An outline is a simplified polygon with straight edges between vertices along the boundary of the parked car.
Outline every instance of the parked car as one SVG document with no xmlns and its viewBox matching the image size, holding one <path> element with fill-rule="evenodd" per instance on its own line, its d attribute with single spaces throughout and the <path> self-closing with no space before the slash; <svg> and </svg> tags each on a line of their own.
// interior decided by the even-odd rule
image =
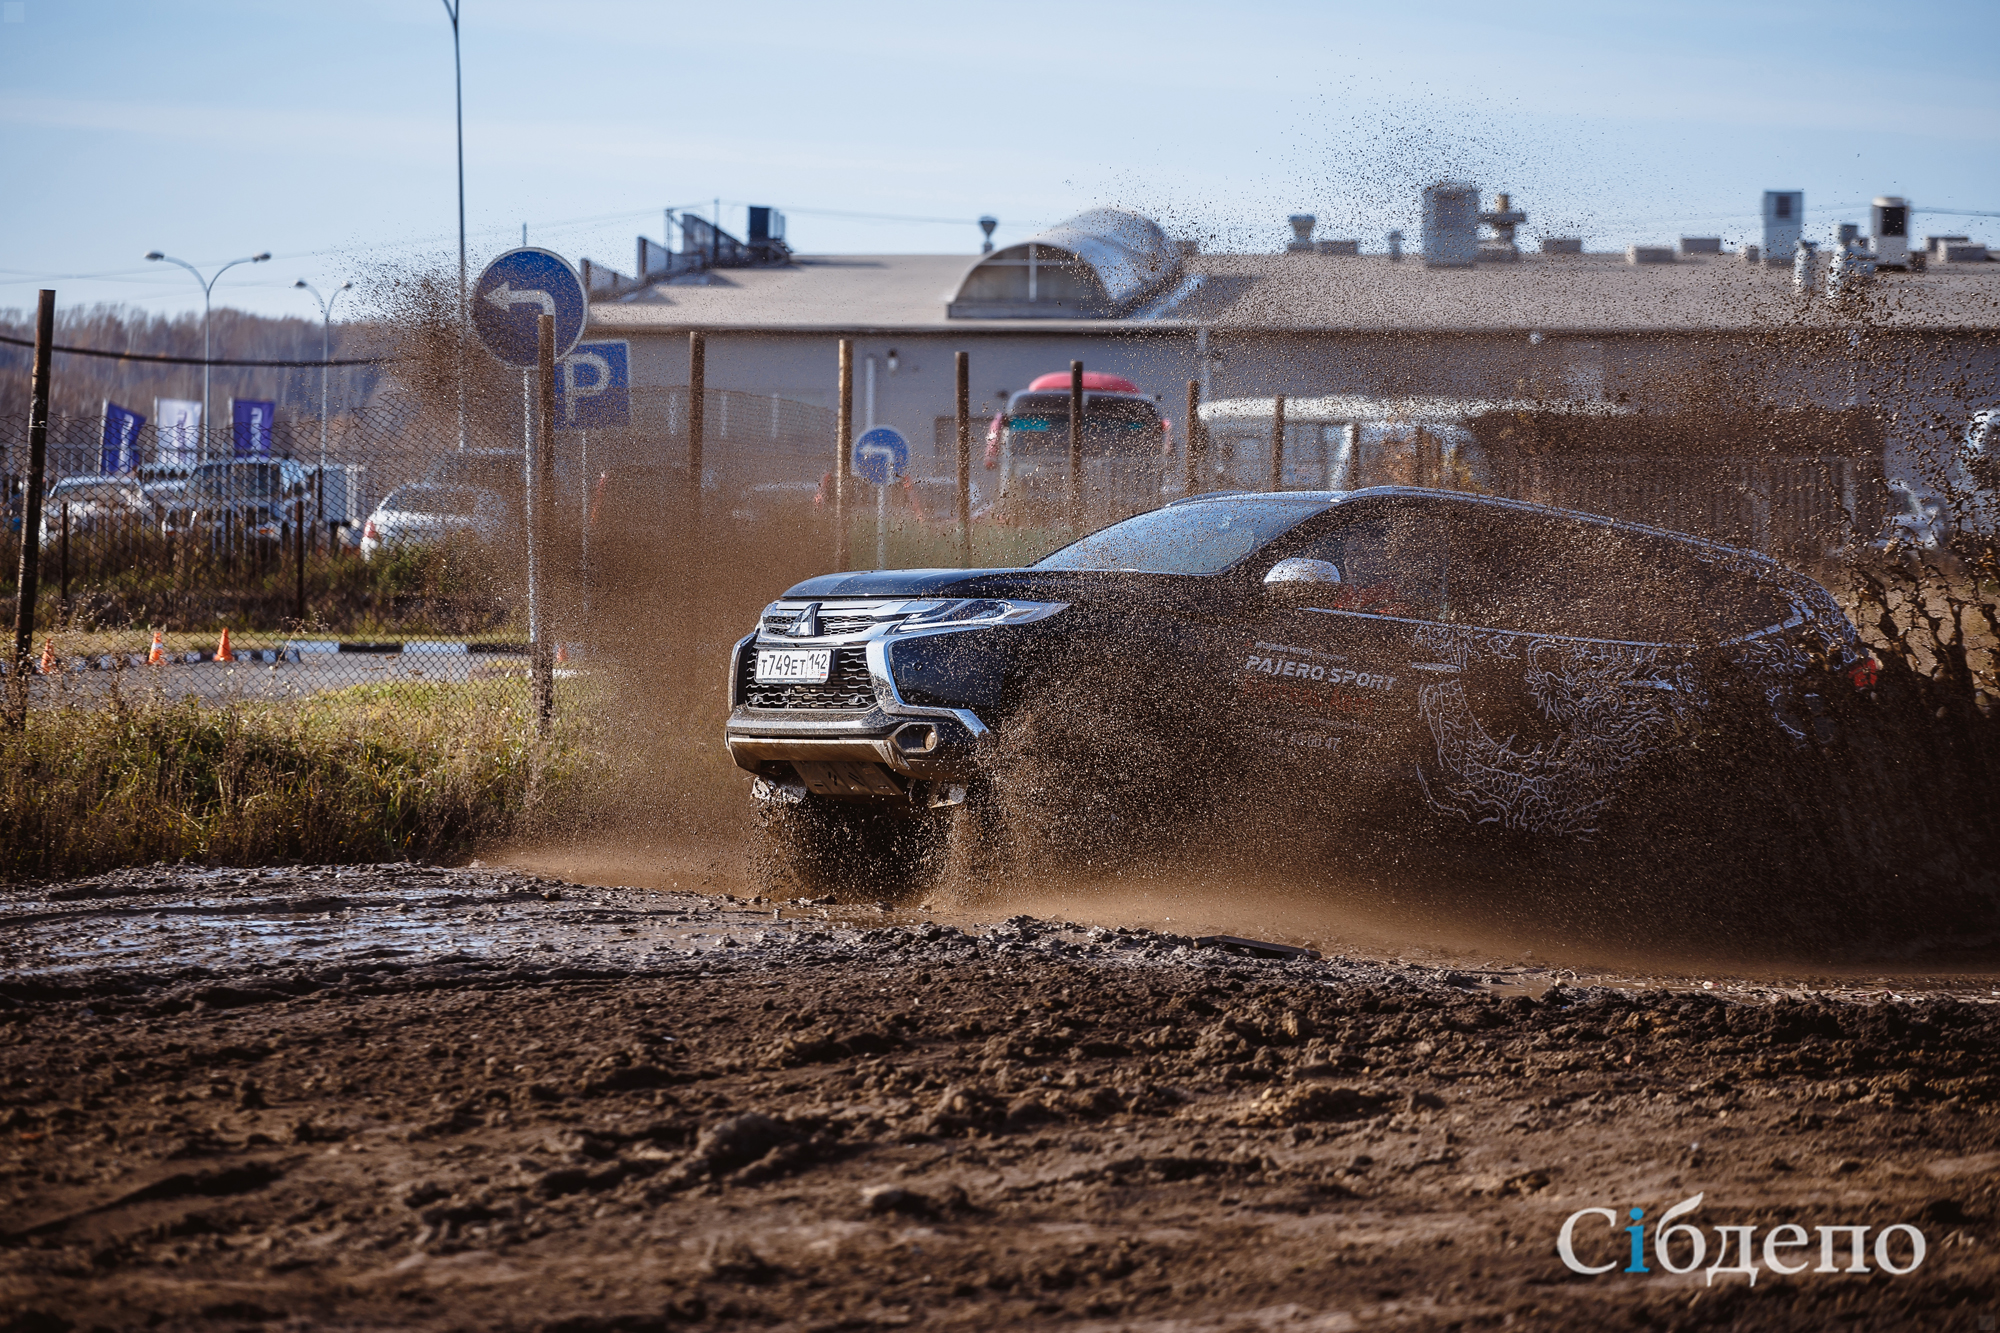
<svg viewBox="0 0 2000 1333">
<path fill-rule="evenodd" d="M 138 465 L 129 475 L 147 494 L 152 501 L 163 509 L 172 509 L 182 503 L 192 466 L 184 463 L 155 462 Z"/>
<path fill-rule="evenodd" d="M 149 527 L 159 522 L 161 511 L 137 482 L 122 476 L 87 475 L 64 478 L 49 488 L 43 501 L 39 538 L 44 547 L 58 540 L 63 528 L 62 511 L 67 504 L 69 512 L 69 530 L 72 534 L 141 525 Z"/>
<path fill-rule="evenodd" d="M 1184 499 L 1112 525 L 1020 569 L 848 571 L 805 580 L 770 604 L 730 656 L 726 745 L 761 797 L 829 824 L 818 846 L 860 846 L 838 828 L 890 809 L 914 815 L 965 801 L 992 772 L 995 734 L 1028 712 L 1040 763 L 1103 728 L 1114 768 L 1173 766 L 1166 793 L 1282 777 L 1272 797 L 1317 820 L 1372 784 L 1399 808 L 1431 811 L 1445 822 L 1576 839 L 1596 832 L 1642 766 L 1708 725 L 1748 726 L 1780 750 L 1825 740 L 1839 709 L 1874 682 L 1877 668 L 1833 598 L 1817 583 L 1758 554 L 1627 522 L 1468 493 L 1381 487 L 1353 492 L 1218 493 Z M 1103 769 L 1045 773 L 1037 789 L 1101 800 Z"/>
<path fill-rule="evenodd" d="M 498 536 L 508 524 L 509 512 L 505 500 L 496 492 L 483 488 L 422 482 L 406 484 L 387 495 L 364 523 L 359 550 L 364 559 L 372 560 L 379 551 L 407 545 L 434 543 L 456 535 L 470 535 L 486 541 Z"/>
<path fill-rule="evenodd" d="M 1158 504 L 1170 429 L 1152 399 L 1123 377 L 1085 372 L 1081 446 L 1084 489 L 1093 508 L 1121 513 Z M 1000 474 L 995 515 L 1015 522 L 1036 522 L 1066 513 L 1069 479 L 1069 375 L 1052 373 L 1033 380 L 1028 389 L 1014 394 L 989 429 L 985 465 Z"/>
<path fill-rule="evenodd" d="M 447 486 L 478 488 L 496 493 L 511 507 L 518 510 L 522 505 L 525 488 L 524 455 L 521 450 L 465 450 L 440 454 L 433 461 L 424 478 L 426 482 Z"/>
<path fill-rule="evenodd" d="M 171 530 L 216 532 L 229 529 L 246 537 L 277 539 L 288 533 L 295 502 L 309 501 L 310 467 L 291 459 L 231 459 L 195 464 L 178 503 L 170 510 L 168 522 Z"/>
</svg>

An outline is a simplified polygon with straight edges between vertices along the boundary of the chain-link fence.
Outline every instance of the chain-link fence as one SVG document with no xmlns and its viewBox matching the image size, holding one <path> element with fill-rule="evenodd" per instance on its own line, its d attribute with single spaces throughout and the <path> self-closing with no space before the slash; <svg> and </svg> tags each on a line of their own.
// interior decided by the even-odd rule
<svg viewBox="0 0 2000 1333">
<path fill-rule="evenodd" d="M 32 670 L 35 698 L 85 700 L 136 680 L 203 697 L 298 695 L 351 686 L 475 680 L 524 672 L 528 648 L 527 495 L 522 420 L 489 404 L 467 417 L 390 401 L 327 421 L 279 422 L 264 453 L 238 453 L 234 431 L 186 432 L 145 427 L 120 450 L 106 452 L 99 422 L 54 420 L 50 426 L 40 524 L 24 533 L 27 445 L 18 422 L 0 441 L 5 500 L 0 532 L 0 609 L 13 622 L 21 542 L 38 541 L 41 567 Z M 562 673 L 600 650 L 592 627 L 632 588 L 674 579 L 722 540 L 721 529 L 772 524 L 793 552 L 823 563 L 835 549 L 823 486 L 832 458 L 833 412 L 773 395 L 713 390 L 704 395 L 702 478 L 690 476 L 687 390 L 636 390 L 629 426 L 610 431 L 559 431 L 542 505 L 544 612 Z M 926 527 L 905 504 L 893 514 L 899 551 L 927 545 L 900 540 L 901 529 Z"/>
</svg>

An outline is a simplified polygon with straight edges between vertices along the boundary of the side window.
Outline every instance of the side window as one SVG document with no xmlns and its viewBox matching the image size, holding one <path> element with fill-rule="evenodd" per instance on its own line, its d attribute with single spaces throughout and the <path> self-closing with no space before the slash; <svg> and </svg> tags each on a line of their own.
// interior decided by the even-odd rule
<svg viewBox="0 0 2000 1333">
<path fill-rule="evenodd" d="M 1439 619 L 1446 609 L 1447 551 L 1443 527 L 1422 506 L 1401 504 L 1369 508 L 1350 516 L 1337 510 L 1328 517 L 1327 526 L 1285 554 L 1333 562 L 1340 572 L 1342 582 L 1326 603 L 1335 608 L 1417 619 Z"/>
<path fill-rule="evenodd" d="M 1776 590 L 1702 562 L 1687 544 L 1639 533 L 1622 532 L 1597 524 L 1472 507 L 1454 516 L 1449 620 L 1491 628 L 1639 642 L 1693 642 L 1751 632 L 1786 618 L 1785 601 Z"/>
</svg>

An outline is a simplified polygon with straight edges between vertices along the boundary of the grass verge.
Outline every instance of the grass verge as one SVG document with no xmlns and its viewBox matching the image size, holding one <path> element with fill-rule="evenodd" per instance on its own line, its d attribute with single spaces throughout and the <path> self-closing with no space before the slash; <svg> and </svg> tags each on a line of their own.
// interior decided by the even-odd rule
<svg viewBox="0 0 2000 1333">
<path fill-rule="evenodd" d="M 202 707 L 196 700 L 121 696 L 91 707 L 31 710 L 24 731 L 0 733 L 0 880 L 65 877 L 163 860 L 236 865 L 450 858 L 485 839 L 520 836 L 582 809 L 593 773 L 589 701 L 564 698 L 549 737 L 533 737 L 526 681 L 507 679 L 464 684 L 361 686 L 296 702 Z"/>
</svg>

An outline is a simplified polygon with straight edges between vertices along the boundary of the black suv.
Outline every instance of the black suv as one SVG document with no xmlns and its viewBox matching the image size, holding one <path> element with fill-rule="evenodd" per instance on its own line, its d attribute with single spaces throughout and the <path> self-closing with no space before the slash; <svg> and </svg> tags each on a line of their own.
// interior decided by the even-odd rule
<svg viewBox="0 0 2000 1333">
<path fill-rule="evenodd" d="M 823 575 L 792 587 L 733 649 L 726 744 L 759 798 L 855 820 L 872 808 L 916 812 L 963 802 L 1003 751 L 1008 724 L 1055 691 L 1071 702 L 1063 711 L 1040 710 L 1036 731 L 1094 729 L 1116 710 L 1125 744 L 1193 775 L 1226 763 L 1242 776 L 1320 774 L 1315 791 L 1372 789 L 1449 821 L 1566 838 L 1593 834 L 1640 764 L 1692 736 L 1736 700 L 1731 726 L 1757 728 L 1780 748 L 1828 741 L 1840 700 L 1874 684 L 1876 666 L 1834 600 L 1821 585 L 1760 555 L 1659 529 L 1504 499 L 1408 487 L 1345 492 L 1216 493 L 1182 500 L 1102 529 L 1023 569 L 877 571 Z M 1088 802 L 1096 774 L 1075 773 L 1075 795 Z"/>
</svg>

